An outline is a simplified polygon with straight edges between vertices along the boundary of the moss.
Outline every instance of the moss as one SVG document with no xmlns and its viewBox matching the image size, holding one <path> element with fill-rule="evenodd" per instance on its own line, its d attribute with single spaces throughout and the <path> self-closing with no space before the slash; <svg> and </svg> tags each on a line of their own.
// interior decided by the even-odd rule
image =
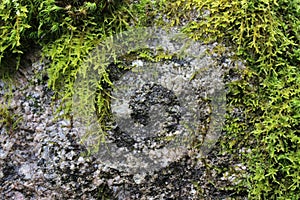
<svg viewBox="0 0 300 200">
<path fill-rule="evenodd" d="M 239 55 L 240 59 L 246 60 L 248 68 L 243 74 L 242 79 L 229 85 L 230 89 L 228 96 L 228 119 L 225 130 L 227 131 L 227 142 L 223 142 L 225 150 L 232 152 L 243 147 L 251 149 L 251 154 L 245 153 L 243 157 L 249 168 L 250 176 L 240 185 L 246 185 L 249 190 L 249 196 L 253 199 L 297 199 L 299 192 L 299 170 L 300 164 L 299 147 L 299 124 L 297 118 L 299 114 L 298 104 L 299 86 L 299 61 L 298 56 L 299 44 L 299 30 L 298 26 L 299 20 L 299 1 L 230 1 L 224 0 L 216 1 L 206 0 L 208 1 L 194 0 L 198 11 L 203 13 L 203 20 L 191 22 L 185 29 L 186 33 L 191 33 L 191 37 L 209 42 L 216 41 L 229 45 Z M 241 116 L 234 116 L 233 111 L 238 108 L 244 112 Z"/>
<path fill-rule="evenodd" d="M 13 133 L 17 128 L 18 122 L 19 122 L 21 118 L 15 114 L 10 110 L 9 109 L 6 104 L 0 104 L 0 129 L 5 128 L 9 133 Z"/>
<path fill-rule="evenodd" d="M 10 108 L 10 104 L 12 100 L 13 97 L 11 85 L 12 85 L 12 80 L 10 77 L 11 70 L 7 71 L 8 70 L 1 69 L 2 74 L 0 77 L 3 82 L 5 82 L 5 84 L 3 88 L 1 88 L 3 93 L 4 93 L 2 97 L 1 96 L 0 107 L 0 129 L 5 128 L 9 133 L 13 134 L 14 131 L 18 129 L 18 125 L 19 123 L 22 119 L 19 115 L 14 113 L 12 109 Z"/>
<path fill-rule="evenodd" d="M 67 114 L 72 105 L 70 100 L 74 93 L 74 82 L 85 58 L 99 43 L 115 33 L 125 30 L 132 26 L 161 25 L 165 26 L 186 25 L 182 30 L 196 40 L 200 40 L 208 43 L 217 42 L 230 48 L 237 53 L 238 59 L 245 60 L 247 68 L 244 72 L 238 72 L 242 78 L 228 85 L 229 91 L 227 96 L 228 106 L 227 122 L 224 129 L 226 133 L 222 142 L 223 150 L 239 157 L 237 150 L 241 148 L 251 149 L 251 153 L 244 154 L 241 159 L 246 163 L 249 169 L 249 176 L 240 183 L 235 190 L 248 190 L 249 198 L 256 199 L 299 199 L 300 190 L 299 170 L 300 166 L 299 141 L 300 91 L 299 87 L 300 77 L 299 73 L 300 41 L 300 9 L 299 0 L 242 0 L 174 0 L 170 1 L 162 0 L 153 1 L 149 0 L 141 0 L 131 5 L 129 0 L 119 1 L 107 1 L 103 0 L 87 1 L 45 1 L 37 0 L 31 1 L 25 0 L 15 1 L 5 0 L 0 3 L 0 49 L 0 67 L 15 65 L 19 66 L 23 54 L 33 44 L 42 45 L 43 56 L 51 60 L 48 72 L 50 86 L 65 103 L 64 108 Z M 10 124 L 11 116 L 6 107 L 1 107 L 1 112 L 6 124 Z M 107 96 L 99 96 L 98 101 L 99 108 L 108 108 Z M 109 84 L 110 80 L 106 78 L 108 71 L 99 69 L 104 78 L 102 84 Z M 145 51 L 139 54 L 143 58 L 152 59 L 152 54 Z M 160 55 L 153 59 L 169 59 L 169 55 Z M 234 110 L 242 110 L 239 114 Z M 221 48 L 216 52 L 222 52 Z M 12 57 L 17 59 L 7 59 Z"/>
</svg>

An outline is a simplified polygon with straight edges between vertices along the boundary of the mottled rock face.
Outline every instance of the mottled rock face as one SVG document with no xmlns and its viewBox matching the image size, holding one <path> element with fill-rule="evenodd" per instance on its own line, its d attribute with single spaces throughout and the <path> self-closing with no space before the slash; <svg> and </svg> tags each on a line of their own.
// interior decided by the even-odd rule
<svg viewBox="0 0 300 200">
<path fill-rule="evenodd" d="M 43 80 L 37 78 L 41 69 L 46 67 L 43 62 L 35 62 L 30 68 L 22 69 L 23 71 L 27 70 L 29 75 L 25 78 L 23 74 L 15 77 L 12 86 L 13 90 L 9 92 L 8 83 L 0 79 L 0 90 L 4 95 L 0 97 L 0 103 L 4 103 L 5 98 L 3 96 L 8 95 L 12 96 L 8 101 L 7 107 L 14 119 L 15 127 L 9 126 L 4 126 L 0 123 L 0 199 L 17 199 L 21 200 L 34 199 L 38 200 L 43 199 L 95 199 L 99 196 L 98 192 L 102 189 L 102 185 L 106 185 L 103 181 L 102 177 L 105 173 L 101 173 L 97 163 L 91 158 L 82 157 L 81 154 L 86 151 L 85 147 L 79 143 L 78 132 L 74 129 L 70 120 L 59 117 L 55 114 L 56 110 L 59 105 L 59 101 L 53 101 L 52 97 L 54 93 L 47 87 L 47 83 Z"/>
<path fill-rule="evenodd" d="M 79 126 L 79 135 L 85 139 L 86 147 L 91 147 L 101 139 L 105 138 L 94 157 L 106 171 L 115 171 L 107 182 L 117 199 L 163 199 L 172 198 L 197 199 L 201 190 L 203 198 L 221 194 L 217 189 L 208 185 L 210 176 L 218 176 L 215 174 L 207 173 L 206 164 L 202 159 L 210 156 L 221 133 L 225 111 L 225 98 L 224 75 L 231 66 L 231 61 L 224 56 L 211 55 L 207 54 L 216 44 L 206 45 L 192 42 L 187 39 L 171 39 L 177 31 L 169 33 L 158 30 L 152 31 L 148 29 L 150 38 L 144 39 L 143 31 L 132 32 L 116 37 L 108 50 L 100 48 L 93 53 L 87 64 L 87 71 L 77 79 L 76 88 L 84 94 L 81 101 L 80 94 L 74 98 L 74 103 L 79 109 L 74 112 Z M 106 122 L 110 128 L 105 135 L 97 134 L 102 127 L 95 114 L 95 104 L 90 103 L 97 98 L 95 93 L 102 92 L 93 86 L 105 82 L 105 76 L 99 75 L 97 70 L 106 70 L 111 83 L 103 84 L 109 92 L 110 114 Z M 141 47 L 146 42 L 150 51 L 155 52 L 158 45 L 173 56 L 155 62 L 140 58 L 130 58 L 126 61 L 126 53 Z M 117 58 L 122 58 L 120 66 L 103 56 L 103 52 L 114 52 Z M 99 66 L 99 63 L 112 63 L 108 66 Z M 207 162 L 210 166 L 219 163 L 215 161 Z M 94 70 L 97 64 L 99 69 Z M 88 133 L 87 138 L 83 133 Z M 126 43 L 127 38 L 130 42 Z M 138 47 L 134 48 L 136 43 Z"/>
<path fill-rule="evenodd" d="M 171 59 L 156 63 L 147 62 L 143 60 L 134 60 L 126 71 L 115 66 L 109 69 L 114 86 L 111 90 L 112 129 L 107 133 L 106 144 L 100 147 L 98 154 L 86 156 L 87 148 L 81 142 L 82 130 L 81 123 L 75 120 L 65 119 L 54 113 L 60 102 L 53 98 L 53 93 L 47 86 L 46 81 L 37 78 L 41 71 L 47 67 L 43 62 L 34 63 L 27 78 L 18 79 L 13 87 L 11 102 L 8 106 L 9 111 L 19 119 L 15 130 L 8 129 L 0 123 L 0 199 L 100 199 L 105 196 L 110 199 L 224 199 L 230 196 L 231 192 L 222 190 L 225 186 L 232 185 L 238 176 L 245 173 L 245 166 L 237 163 L 227 155 L 219 156 L 218 145 L 214 145 L 218 137 L 218 123 L 211 123 L 215 119 L 219 119 L 216 114 L 223 100 L 219 90 L 222 89 L 223 76 L 233 64 L 228 58 L 219 62 L 213 56 L 205 56 L 200 58 L 190 59 Z M 210 170 L 207 166 L 225 167 L 236 171 L 234 177 L 228 173 L 221 174 L 215 170 Z M 0 80 L 0 101 L 9 92 L 5 89 L 6 83 Z M 213 46 L 200 46 L 196 52 L 203 52 Z M 227 77 L 228 81 L 238 78 L 229 73 Z M 213 141 L 210 147 L 206 141 Z M 202 144 L 200 148 L 193 145 Z M 204 162 L 203 155 L 207 158 Z"/>
<path fill-rule="evenodd" d="M 148 172 L 152 172 L 166 166 L 172 162 L 177 160 L 186 155 L 193 145 L 202 144 L 206 149 L 212 148 L 205 143 L 205 136 L 210 139 L 211 145 L 216 142 L 220 132 L 216 129 L 209 132 L 210 122 L 216 118 L 211 117 L 214 112 L 221 111 L 214 98 L 223 97 L 217 93 L 223 89 L 222 74 L 218 65 L 212 65 L 213 60 L 207 56 L 203 56 L 200 58 L 172 59 L 155 63 L 144 60 L 134 60 L 126 66 L 127 70 L 123 70 L 114 65 L 109 66 L 108 70 L 113 84 L 113 88 L 111 88 L 111 107 L 113 128 L 108 132 L 107 145 L 99 150 L 99 159 L 113 168 L 136 174 Z M 219 126 L 220 120 L 214 125 Z M 205 47 L 201 50 L 205 53 Z M 221 99 L 220 104 L 225 100 Z M 107 156 L 109 151 L 110 156 Z"/>
</svg>

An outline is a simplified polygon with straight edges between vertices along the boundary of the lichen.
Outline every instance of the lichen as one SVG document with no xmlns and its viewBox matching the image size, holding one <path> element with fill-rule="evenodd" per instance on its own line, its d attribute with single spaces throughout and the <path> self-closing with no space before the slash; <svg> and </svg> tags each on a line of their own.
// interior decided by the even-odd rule
<svg viewBox="0 0 300 200">
<path fill-rule="evenodd" d="M 74 84 L 78 71 L 82 70 L 83 61 L 92 50 L 102 41 L 114 34 L 132 27 L 145 26 L 153 24 L 165 26 L 184 25 L 183 31 L 193 39 L 202 41 L 207 43 L 218 42 L 220 49 L 215 48 L 215 52 L 220 53 L 227 48 L 236 53 L 236 59 L 244 60 L 247 67 L 244 71 L 231 70 L 229 75 L 238 74 L 239 78 L 228 85 L 227 106 L 227 121 L 224 128 L 225 134 L 222 143 L 223 151 L 229 153 L 245 162 L 249 170 L 249 176 L 245 178 L 236 186 L 235 190 L 247 192 L 250 199 L 298 199 L 300 191 L 299 170 L 300 166 L 299 143 L 299 130 L 300 102 L 299 75 L 300 13 L 299 0 L 242 0 L 173 0 L 169 1 L 163 0 L 139 0 L 135 5 L 126 0 L 122 1 L 43 1 L 38 0 L 32 1 L 23 0 L 17 1 L 3 0 L 0 4 L 0 49 L 0 59 L 1 69 L 5 65 L 10 67 L 20 66 L 24 60 L 22 55 L 30 50 L 33 44 L 42 46 L 43 56 L 51 61 L 48 71 L 49 85 L 64 102 L 63 108 L 67 114 L 72 108 L 72 97 L 74 93 Z M 108 98 L 103 87 L 98 87 L 102 93 L 97 102 L 99 108 L 108 110 L 109 104 Z M 111 84 L 106 69 L 98 68 L 99 72 L 103 79 L 103 84 Z M 240 156 L 239 150 L 244 147 L 252 150 Z M 7 110 L 1 105 L 3 115 L 8 116 Z M 145 53 L 140 55 L 152 59 L 151 55 Z M 166 54 L 162 53 L 160 58 L 171 58 Z M 105 111 L 102 117 L 106 117 Z"/>
</svg>

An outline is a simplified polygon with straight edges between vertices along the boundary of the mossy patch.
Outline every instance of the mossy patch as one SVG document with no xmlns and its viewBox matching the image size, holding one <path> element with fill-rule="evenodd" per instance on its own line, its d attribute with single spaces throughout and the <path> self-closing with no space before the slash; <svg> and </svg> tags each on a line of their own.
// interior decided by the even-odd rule
<svg viewBox="0 0 300 200">
<path fill-rule="evenodd" d="M 249 175 L 235 189 L 247 192 L 250 199 L 299 199 L 300 190 L 300 153 L 299 149 L 300 83 L 299 67 L 300 47 L 300 4 L 299 0 L 252 0 L 246 1 L 232 0 L 174 0 L 170 1 L 162 0 L 153 1 L 149 0 L 141 0 L 131 5 L 129 0 L 119 1 L 55 1 L 27 0 L 13 1 L 5 0 L 0 3 L 0 49 L 0 60 L 1 66 L 19 66 L 22 59 L 22 54 L 28 50 L 32 44 L 42 45 L 43 55 L 51 61 L 48 71 L 49 85 L 63 101 L 66 114 L 71 108 L 71 98 L 74 94 L 73 85 L 82 63 L 91 50 L 101 42 L 113 34 L 127 29 L 133 26 L 144 26 L 153 24 L 173 26 L 178 24 L 185 25 L 183 31 L 196 40 L 200 40 L 208 43 L 217 42 L 228 47 L 238 55 L 238 59 L 245 60 L 247 68 L 244 72 L 238 72 L 242 78 L 229 84 L 227 120 L 224 130 L 226 134 L 222 143 L 223 151 L 229 152 L 243 160 L 248 165 Z M 1 111 L 7 122 L 11 121 L 6 109 L 2 107 Z M 240 158 L 238 150 L 242 148 L 251 149 Z M 107 99 L 100 96 L 98 104 L 106 106 L 103 102 Z M 146 51 L 140 56 L 151 57 Z M 104 83 L 110 83 L 109 79 L 104 79 Z M 105 69 L 101 75 L 105 75 Z"/>
<path fill-rule="evenodd" d="M 186 28 L 187 33 L 196 39 L 201 38 L 208 42 L 215 41 L 229 45 L 237 52 L 240 58 L 246 60 L 248 69 L 242 73 L 242 79 L 229 85 L 230 89 L 228 96 L 228 121 L 226 126 L 227 138 L 223 144 L 225 150 L 234 152 L 242 147 L 251 148 L 250 152 L 243 154 L 243 158 L 249 168 L 250 176 L 241 183 L 241 187 L 246 185 L 249 191 L 249 197 L 256 199 L 299 199 L 299 170 L 300 166 L 299 141 L 299 125 L 297 117 L 299 113 L 298 105 L 299 89 L 299 25 L 299 1 L 209 1 L 194 1 L 199 12 L 203 12 L 203 20 L 191 22 Z M 233 109 L 239 109 L 242 111 L 238 117 Z"/>
</svg>

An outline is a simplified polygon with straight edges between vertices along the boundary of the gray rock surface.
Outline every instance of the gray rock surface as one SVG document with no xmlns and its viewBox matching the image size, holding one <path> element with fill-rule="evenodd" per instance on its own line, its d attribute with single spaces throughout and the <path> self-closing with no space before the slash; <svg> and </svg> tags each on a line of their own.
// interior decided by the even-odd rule
<svg viewBox="0 0 300 200">
<path fill-rule="evenodd" d="M 0 79 L 0 104 L 7 105 L 15 121 L 16 127 L 8 126 L 1 124 L 0 135 L 0 199 L 88 199 L 88 200 L 105 198 L 111 199 L 228 199 L 234 192 L 220 189 L 224 186 L 236 184 L 234 180 L 237 176 L 245 174 L 245 167 L 233 161 L 229 155 L 219 155 L 217 146 L 210 149 L 206 156 L 206 161 L 199 157 L 199 150 L 195 149 L 186 149 L 186 152 L 176 159 L 168 161 L 159 169 L 148 172 L 133 174 L 125 170 L 119 170 L 104 162 L 95 155 L 86 156 L 87 150 L 85 146 L 80 143 L 79 130 L 72 120 L 61 117 L 63 113 L 55 114 L 61 102 L 53 97 L 54 93 L 47 87 L 46 77 L 42 78 L 38 76 L 47 66 L 42 62 L 37 62 L 24 70 L 28 71 L 27 75 L 16 78 L 12 92 L 12 98 L 10 102 L 5 102 L 5 94 L 9 91 L 5 89 L 6 82 Z M 225 166 L 237 169 L 236 176 L 229 175 L 232 173 L 220 174 L 215 170 L 209 171 L 207 165 Z M 122 103 L 116 104 L 114 111 L 128 117 L 128 112 Z M 233 63 L 229 60 L 220 64 L 221 69 L 225 73 Z M 174 92 L 181 87 L 180 80 L 176 80 Z M 153 147 L 154 150 L 159 143 L 152 141 L 148 148 Z M 160 152 L 152 151 L 153 157 L 160 157 Z M 133 98 L 132 102 L 126 102 L 134 106 L 138 106 Z M 136 140 L 144 136 L 137 135 L 132 137 Z M 176 112 L 176 104 L 174 104 L 172 113 Z M 169 100 L 157 99 L 162 102 Z M 126 144 L 119 149 L 126 148 Z M 169 88 L 166 82 L 164 87 Z M 154 110 L 148 112 L 158 112 Z"/>
</svg>

